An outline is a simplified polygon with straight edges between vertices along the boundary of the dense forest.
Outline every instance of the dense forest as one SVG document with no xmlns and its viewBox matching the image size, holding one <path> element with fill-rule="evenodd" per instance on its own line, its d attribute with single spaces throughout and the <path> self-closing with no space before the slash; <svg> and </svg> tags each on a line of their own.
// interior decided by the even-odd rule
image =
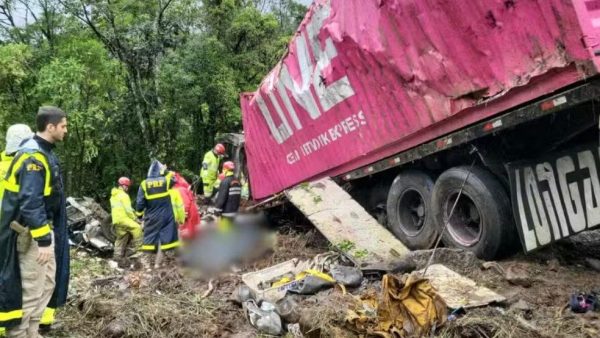
<svg viewBox="0 0 600 338">
<path fill-rule="evenodd" d="M 69 115 L 69 137 L 58 149 L 62 162 L 69 195 L 105 198 L 117 177 L 124 175 L 132 177 L 137 184 L 143 179 L 151 159 L 156 158 L 171 165 L 188 176 L 198 175 L 202 154 L 209 149 L 218 133 L 240 131 L 242 127 L 239 103 L 239 92 L 254 90 L 262 78 L 284 53 L 288 42 L 306 11 L 306 7 L 290 0 L 0 0 L 0 136 L 3 144 L 5 128 L 14 123 L 26 123 L 32 126 L 38 106 L 46 104 L 60 106 Z"/>
</svg>

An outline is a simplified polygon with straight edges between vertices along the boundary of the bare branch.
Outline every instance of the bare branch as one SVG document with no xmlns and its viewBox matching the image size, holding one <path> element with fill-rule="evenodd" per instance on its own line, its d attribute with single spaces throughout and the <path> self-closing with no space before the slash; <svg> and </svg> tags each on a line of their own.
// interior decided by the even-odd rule
<svg viewBox="0 0 600 338">
<path fill-rule="evenodd" d="M 34 11 L 31 8 L 29 1 L 25 0 L 18 0 L 18 2 L 25 6 L 26 12 L 27 14 L 25 15 L 31 15 L 33 19 L 37 22 L 38 21 L 37 16 L 36 16 Z"/>
<path fill-rule="evenodd" d="M 12 10 L 10 2 L 11 1 L 5 0 L 0 5 L 0 15 L 4 16 L 5 19 L 11 27 L 16 28 L 17 28 L 12 11 Z"/>
<path fill-rule="evenodd" d="M 160 29 L 162 26 L 163 19 L 165 11 L 166 11 L 173 1 L 174 0 L 167 0 L 164 5 L 160 4 L 163 2 L 160 0 L 158 0 L 158 10 L 156 19 L 154 27 L 155 28 L 155 32 L 158 36 L 162 35 L 160 33 Z"/>
</svg>

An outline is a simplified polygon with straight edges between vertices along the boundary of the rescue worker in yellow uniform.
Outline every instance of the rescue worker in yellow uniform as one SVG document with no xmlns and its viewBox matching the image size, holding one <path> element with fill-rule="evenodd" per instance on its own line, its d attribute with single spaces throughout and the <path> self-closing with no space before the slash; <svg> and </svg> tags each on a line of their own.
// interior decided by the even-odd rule
<svg viewBox="0 0 600 338">
<path fill-rule="evenodd" d="M 66 222 L 66 207 L 61 170 L 57 157 L 52 151 L 56 142 L 62 141 L 67 132 L 66 114 L 60 109 L 53 107 L 40 107 L 36 119 L 38 133 L 21 145 L 10 166 L 7 174 L 2 182 L 0 192 L 0 327 L 7 327 L 7 337 L 39 337 L 38 330 L 44 317 L 52 320 L 55 308 L 65 304 L 68 290 L 69 270 L 69 252 Z"/>
<path fill-rule="evenodd" d="M 143 234 L 141 225 L 136 220 L 137 218 L 133 209 L 128 192 L 131 185 L 131 180 L 125 176 L 118 179 L 118 187 L 112 189 L 110 198 L 112 222 L 115 228 L 116 237 L 115 246 L 115 257 L 120 262 L 127 257 L 128 233 L 131 237 L 132 245 L 134 249 L 133 252 L 134 253 L 141 248 L 142 238 Z"/>
<path fill-rule="evenodd" d="M 154 160 L 150 167 L 147 177 L 140 185 L 136 201 L 136 215 L 140 217 L 143 215 L 144 219 L 144 230 L 142 250 L 148 253 L 158 253 L 155 259 L 154 268 L 160 267 L 162 256 L 162 252 L 172 250 L 177 248 L 181 245 L 178 236 L 178 227 L 185 222 L 185 211 L 182 198 L 178 191 L 172 188 L 175 182 L 174 173 L 166 171 L 166 167 L 159 162 Z M 146 268 L 151 268 L 147 264 Z"/>
<path fill-rule="evenodd" d="M 203 160 L 200 174 L 203 184 L 203 189 L 204 197 L 206 202 L 210 201 L 210 200 L 213 195 L 215 183 L 218 178 L 220 162 L 225 154 L 226 150 L 224 144 L 217 144 L 214 148 L 206 153 Z"/>
</svg>

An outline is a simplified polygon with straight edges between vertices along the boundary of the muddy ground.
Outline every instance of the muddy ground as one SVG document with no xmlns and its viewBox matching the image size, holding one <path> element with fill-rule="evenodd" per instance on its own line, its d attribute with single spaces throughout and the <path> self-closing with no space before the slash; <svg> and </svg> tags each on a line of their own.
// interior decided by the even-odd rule
<svg viewBox="0 0 600 338">
<path fill-rule="evenodd" d="M 292 226 L 288 224 L 279 228 L 276 247 L 259 260 L 242 267 L 242 271 L 223 274 L 214 285 L 214 291 L 206 297 L 208 282 L 196 280 L 175 264 L 150 274 L 138 271 L 118 271 L 109 260 L 95 257 L 83 251 L 73 250 L 70 300 L 67 306 L 58 313 L 58 323 L 48 337 L 252 337 L 261 336 L 248 323 L 241 308 L 231 301 L 231 294 L 241 283 L 241 273 L 259 269 L 294 258 L 308 259 L 331 248 L 328 242 L 310 226 Z M 600 274 L 586 265 L 585 257 L 599 258 L 600 234 L 596 232 L 573 241 L 564 242 L 528 256 L 520 254 L 498 262 L 501 269 L 515 271 L 521 277 L 516 285 L 509 283 L 498 267 L 484 268 L 481 262 L 468 253 L 442 248 L 437 254 L 435 260 L 508 298 L 505 303 L 466 311 L 466 315 L 448 323 L 436 332 L 435 337 L 600 337 L 600 313 L 575 314 L 565 308 L 571 293 L 580 291 L 600 290 Z M 311 297 L 298 299 L 301 309 L 300 324 L 306 337 L 349 337 L 358 336 L 345 326 L 344 317 L 352 297 L 333 289 Z M 425 265 L 431 252 L 424 251 L 416 254 L 416 261 L 420 268 Z"/>
</svg>

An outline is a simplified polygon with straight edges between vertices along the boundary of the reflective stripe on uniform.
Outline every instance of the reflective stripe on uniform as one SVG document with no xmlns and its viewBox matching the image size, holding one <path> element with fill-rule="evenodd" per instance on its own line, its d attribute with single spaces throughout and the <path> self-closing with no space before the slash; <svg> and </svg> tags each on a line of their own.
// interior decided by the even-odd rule
<svg viewBox="0 0 600 338">
<path fill-rule="evenodd" d="M 0 312 L 0 322 L 4 321 L 8 321 L 16 319 L 19 319 L 23 317 L 23 310 L 12 310 L 14 311 L 4 312 Z"/>
<path fill-rule="evenodd" d="M 171 187 L 171 180 L 173 179 L 174 175 L 174 173 L 172 172 L 168 172 L 165 176 L 167 187 L 167 189 L 170 189 Z"/>
<path fill-rule="evenodd" d="M 2 186 L 5 190 L 10 191 L 14 193 L 18 193 L 19 191 L 19 187 L 17 184 L 9 182 L 10 181 L 3 180 L 2 182 Z"/>
<path fill-rule="evenodd" d="M 165 244 L 160 246 L 161 250 L 166 250 L 179 247 L 182 244 L 178 241 L 168 244 Z"/>
<path fill-rule="evenodd" d="M 17 156 L 16 160 L 11 167 L 10 172 L 7 179 L 2 182 L 3 188 L 14 193 L 18 193 L 20 191 L 20 187 L 17 182 L 16 174 L 20 169 L 24 161 L 32 157 L 41 162 L 44 167 L 46 173 L 45 178 L 44 192 L 44 196 L 46 197 L 50 196 L 52 192 L 51 181 L 51 174 L 49 165 L 46 158 L 42 153 L 37 152 L 32 154 L 28 153 L 23 153 Z"/>
<path fill-rule="evenodd" d="M 44 311 L 44 312 L 40 321 L 40 324 L 45 325 L 50 325 L 54 322 L 54 318 L 55 310 L 54 308 L 47 307 Z"/>
<path fill-rule="evenodd" d="M 47 235 L 51 232 L 51 228 L 49 224 L 47 224 L 37 229 L 34 229 L 30 230 L 30 232 L 33 238 L 39 238 Z"/>
<path fill-rule="evenodd" d="M 156 250 L 156 246 L 154 245 L 142 245 L 141 250 L 146 251 L 152 251 Z"/>
<path fill-rule="evenodd" d="M 163 193 L 150 195 L 146 193 L 145 188 L 144 190 L 146 199 L 149 200 L 153 200 L 166 197 L 169 196 L 169 192 L 168 191 Z"/>
<path fill-rule="evenodd" d="M 229 195 L 241 195 L 241 191 L 242 191 L 241 187 L 232 187 L 230 188 L 229 189 Z"/>
</svg>

